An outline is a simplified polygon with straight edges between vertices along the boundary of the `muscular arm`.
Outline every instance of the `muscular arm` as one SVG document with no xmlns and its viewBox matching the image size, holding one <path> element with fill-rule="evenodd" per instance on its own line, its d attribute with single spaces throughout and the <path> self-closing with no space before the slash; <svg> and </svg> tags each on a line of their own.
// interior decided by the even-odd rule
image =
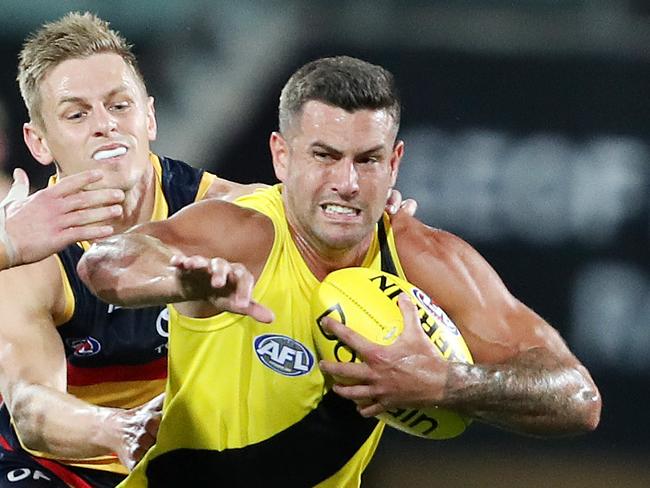
<svg viewBox="0 0 650 488">
<path fill-rule="evenodd" d="M 272 245 L 274 232 L 271 221 L 259 213 L 221 201 L 207 200 L 187 207 L 168 220 L 141 225 L 124 234 L 117 235 L 95 244 L 85 253 L 78 266 L 79 275 L 95 294 L 111 303 L 134 307 L 179 302 L 195 302 L 191 314 L 209 315 L 223 309 L 219 300 L 240 286 L 237 280 L 246 274 L 245 286 L 252 290 L 253 278 L 259 275 Z M 171 259 L 174 255 L 188 257 L 184 264 L 172 263 Z M 222 267 L 231 267 L 233 261 L 239 268 L 222 273 Z M 250 272 L 241 269 L 242 262 Z"/>
<path fill-rule="evenodd" d="M 467 413 L 486 422 L 508 429 L 535 434 L 567 433 L 594 429 L 599 422 L 601 397 L 587 370 L 571 352 L 556 330 L 528 307 L 512 296 L 491 266 L 467 243 L 448 233 L 427 228 L 411 219 L 403 219 L 411 222 L 410 229 L 405 229 L 403 246 L 398 248 L 406 272 L 418 285 L 431 294 L 448 313 L 460 329 L 475 359 L 475 366 L 451 363 L 441 403 Z M 415 270 L 426 261 L 430 265 L 419 268 L 432 270 L 419 278 Z M 419 249 L 424 254 L 416 255 Z"/>
<path fill-rule="evenodd" d="M 530 309 L 511 295 L 494 270 L 470 245 L 448 233 L 428 228 L 404 215 L 395 218 L 394 227 L 400 260 L 410 281 L 428 293 L 448 313 L 460 330 L 474 357 L 474 365 L 443 361 L 429 351 L 429 346 L 413 314 L 410 335 L 388 347 L 370 346 L 364 358 L 366 370 L 354 372 L 354 377 L 361 385 L 337 388 L 340 393 L 359 402 L 362 413 L 372 416 L 391 406 L 444 406 L 485 422 L 513 431 L 537 435 L 567 434 L 593 430 L 599 422 L 601 403 L 600 395 L 587 370 L 570 351 L 556 330 Z M 326 369 L 330 373 L 345 376 L 357 365 L 340 365 Z"/>
<path fill-rule="evenodd" d="M 112 436 L 113 409 L 104 409 L 87 404 L 66 393 L 66 366 L 63 345 L 54 325 L 53 314 L 56 304 L 56 291 L 60 289 L 57 265 L 53 257 L 40 263 L 0 272 L 0 315 L 3 319 L 0 323 L 0 390 L 11 414 L 20 437 L 28 448 L 73 457 L 86 457 L 115 452 L 118 443 Z"/>
</svg>

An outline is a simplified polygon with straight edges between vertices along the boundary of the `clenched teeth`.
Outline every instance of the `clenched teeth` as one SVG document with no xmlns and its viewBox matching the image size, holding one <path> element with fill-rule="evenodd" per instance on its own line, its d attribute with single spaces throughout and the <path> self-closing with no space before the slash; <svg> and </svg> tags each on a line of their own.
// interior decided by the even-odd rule
<svg viewBox="0 0 650 488">
<path fill-rule="evenodd" d="M 114 149 L 106 150 L 101 150 L 97 152 L 93 155 L 93 159 L 97 161 L 119 156 L 123 155 L 127 152 L 127 148 L 122 146 Z"/>
<path fill-rule="evenodd" d="M 326 213 L 332 213 L 344 215 L 354 215 L 358 214 L 358 210 L 351 208 L 333 204 L 327 204 L 322 206 Z"/>
</svg>

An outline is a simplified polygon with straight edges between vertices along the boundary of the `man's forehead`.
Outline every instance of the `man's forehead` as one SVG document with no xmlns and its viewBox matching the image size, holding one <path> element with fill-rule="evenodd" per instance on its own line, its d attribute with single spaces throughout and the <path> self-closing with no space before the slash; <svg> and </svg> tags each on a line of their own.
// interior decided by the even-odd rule
<svg viewBox="0 0 650 488">
<path fill-rule="evenodd" d="M 303 108 L 298 121 L 299 132 L 305 135 L 320 134 L 333 136 L 337 134 L 342 135 L 358 136 L 364 134 L 370 137 L 386 138 L 387 135 L 395 132 L 395 122 L 386 109 L 375 110 L 369 109 L 362 109 L 349 112 L 341 107 L 337 107 L 320 102 L 310 101 Z"/>
<path fill-rule="evenodd" d="M 51 69 L 43 78 L 40 85 L 41 91 L 49 97 L 53 97 L 57 104 L 59 100 L 71 98 L 85 98 L 105 96 L 122 91 L 135 90 L 141 89 L 139 80 L 131 67 L 117 54 L 101 53 L 82 58 L 73 58 L 63 61 Z"/>
<path fill-rule="evenodd" d="M 379 109 L 357 109 L 352 111 L 317 100 L 310 100 L 304 104 L 299 115 L 302 122 L 309 121 L 313 119 L 318 120 L 325 119 L 332 123 L 344 123 L 356 120 L 362 120 L 371 121 L 376 124 L 390 126 L 394 124 L 394 119 L 387 109 L 383 108 Z"/>
<path fill-rule="evenodd" d="M 299 121 L 299 133 L 308 140 L 308 144 L 322 143 L 334 146 L 338 143 L 346 142 L 350 143 L 354 141 L 356 146 L 360 144 L 368 148 L 387 144 L 392 145 L 396 135 L 394 119 L 386 109 L 373 110 L 369 109 L 362 109 L 350 112 L 342 108 L 315 101 L 309 101 L 303 108 Z"/>
</svg>

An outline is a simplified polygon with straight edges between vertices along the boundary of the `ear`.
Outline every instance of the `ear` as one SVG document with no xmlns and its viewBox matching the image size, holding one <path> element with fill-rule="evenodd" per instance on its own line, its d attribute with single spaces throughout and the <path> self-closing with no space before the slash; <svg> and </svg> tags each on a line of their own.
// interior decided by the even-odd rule
<svg viewBox="0 0 650 488">
<path fill-rule="evenodd" d="M 290 148 L 282 135 L 279 132 L 275 131 L 271 133 L 269 143 L 275 174 L 279 181 L 284 182 L 287 176 L 290 152 Z"/>
<path fill-rule="evenodd" d="M 33 157 L 41 164 L 46 166 L 50 164 L 54 161 L 54 157 L 50 151 L 47 141 L 45 138 L 44 133 L 35 123 L 30 121 L 31 122 L 23 124 L 23 135 L 24 141 Z"/>
<path fill-rule="evenodd" d="M 147 102 L 147 130 L 149 141 L 154 141 L 157 136 L 157 123 L 155 115 L 154 97 L 149 96 Z"/>
<path fill-rule="evenodd" d="M 399 167 L 404 153 L 404 142 L 401 140 L 397 140 L 392 152 L 390 161 L 391 183 L 391 187 L 395 185 L 397 179 Z"/>
</svg>

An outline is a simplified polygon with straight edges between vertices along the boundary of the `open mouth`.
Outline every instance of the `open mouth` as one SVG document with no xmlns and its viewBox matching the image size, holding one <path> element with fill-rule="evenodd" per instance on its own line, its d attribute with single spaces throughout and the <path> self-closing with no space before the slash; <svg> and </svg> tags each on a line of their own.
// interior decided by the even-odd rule
<svg viewBox="0 0 650 488">
<path fill-rule="evenodd" d="M 123 146 L 119 146 L 111 149 L 99 150 L 93 154 L 93 160 L 100 161 L 124 155 L 127 151 L 127 148 Z"/>
<path fill-rule="evenodd" d="M 321 208 L 326 215 L 336 217 L 355 217 L 360 214 L 360 210 L 353 208 L 336 204 L 322 204 Z"/>
</svg>

